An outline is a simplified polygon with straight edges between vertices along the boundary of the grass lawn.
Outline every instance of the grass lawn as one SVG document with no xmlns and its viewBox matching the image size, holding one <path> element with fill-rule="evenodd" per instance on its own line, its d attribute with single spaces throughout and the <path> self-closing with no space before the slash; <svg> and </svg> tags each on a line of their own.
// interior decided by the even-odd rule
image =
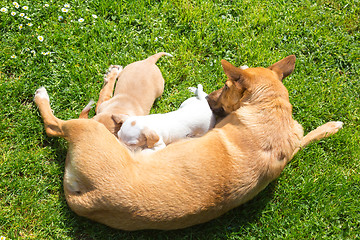
<svg viewBox="0 0 360 240">
<path fill-rule="evenodd" d="M 144 1 L 70 0 L 65 2 L 56 0 L 42 1 L 18 0 L 17 5 L 10 1 L 0 0 L 0 185 L 0 235 L 10 239 L 258 239 L 355 239 L 360 237 L 360 38 L 359 28 L 360 0 L 322 0 L 268 1 L 254 0 L 226 1 L 184 0 Z M 62 119 L 76 118 L 88 101 L 97 98 L 103 82 L 103 75 L 111 64 L 125 65 L 161 51 L 171 52 L 174 58 L 164 57 L 157 62 L 166 81 L 164 94 L 154 105 L 152 113 L 174 111 L 190 94 L 186 88 L 202 83 L 208 93 L 221 87 L 225 79 L 219 60 L 225 59 L 236 65 L 261 66 L 266 67 L 288 55 L 295 54 L 297 58 L 295 72 L 283 81 L 290 94 L 294 118 L 302 124 L 306 133 L 320 125 L 330 121 L 344 121 L 344 127 L 338 134 L 311 145 L 299 153 L 285 169 L 281 176 L 251 201 L 208 223 L 176 231 L 150 231 L 128 232 L 113 229 L 75 215 L 66 204 L 62 187 L 66 144 L 62 139 L 47 137 L 38 111 L 33 102 L 34 91 L 42 85 L 47 88 L 55 115 Z"/>
</svg>

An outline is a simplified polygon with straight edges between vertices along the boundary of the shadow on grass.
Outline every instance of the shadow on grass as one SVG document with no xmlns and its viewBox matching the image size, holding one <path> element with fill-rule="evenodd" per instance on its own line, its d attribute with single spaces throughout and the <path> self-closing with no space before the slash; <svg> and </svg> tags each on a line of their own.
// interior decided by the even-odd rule
<svg viewBox="0 0 360 240">
<path fill-rule="evenodd" d="M 276 186 L 276 181 L 274 181 L 263 191 L 253 199 L 247 203 L 240 206 L 228 212 L 222 216 L 206 223 L 193 226 L 188 228 L 170 231 L 148 230 L 129 232 L 113 229 L 109 227 L 75 215 L 74 213 L 66 213 L 68 216 L 72 215 L 73 222 L 69 223 L 73 230 L 73 237 L 77 239 L 135 239 L 139 240 L 144 239 L 224 239 L 228 237 L 232 234 L 246 235 L 251 231 L 252 225 L 262 225 L 258 221 L 261 216 L 263 211 L 268 203 L 273 197 Z"/>
</svg>

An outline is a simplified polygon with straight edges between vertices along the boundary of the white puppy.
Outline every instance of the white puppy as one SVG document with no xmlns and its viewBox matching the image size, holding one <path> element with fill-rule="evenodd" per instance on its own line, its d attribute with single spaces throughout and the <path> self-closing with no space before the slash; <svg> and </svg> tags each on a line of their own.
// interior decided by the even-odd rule
<svg viewBox="0 0 360 240">
<path fill-rule="evenodd" d="M 163 148 L 168 144 L 187 137 L 198 137 L 203 135 L 215 126 L 215 116 L 209 106 L 206 98 L 207 94 L 203 91 L 203 87 L 200 83 L 197 88 L 188 88 L 197 95 L 188 99 L 183 102 L 178 110 L 163 114 L 157 114 L 142 116 L 137 116 L 117 115 L 118 121 L 124 121 L 118 133 L 119 139 L 129 147 L 133 151 L 141 150 L 150 151 L 156 151 Z"/>
</svg>

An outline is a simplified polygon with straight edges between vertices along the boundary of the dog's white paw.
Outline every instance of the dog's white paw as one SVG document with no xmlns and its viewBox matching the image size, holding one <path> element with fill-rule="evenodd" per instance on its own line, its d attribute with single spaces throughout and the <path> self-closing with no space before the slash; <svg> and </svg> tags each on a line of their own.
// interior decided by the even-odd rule
<svg viewBox="0 0 360 240">
<path fill-rule="evenodd" d="M 325 124 L 327 128 L 327 133 L 331 135 L 336 133 L 341 129 L 343 128 L 344 123 L 340 121 L 332 121 L 334 122 L 329 122 Z"/>
<path fill-rule="evenodd" d="M 244 66 L 240 66 L 240 69 L 244 70 L 248 68 L 250 68 L 246 65 L 242 65 Z"/>
<path fill-rule="evenodd" d="M 49 100 L 49 96 L 45 88 L 46 87 L 42 87 L 38 89 L 37 89 L 35 94 L 35 98 L 46 99 L 48 102 Z"/>
<path fill-rule="evenodd" d="M 123 68 L 122 66 L 118 65 L 111 65 L 108 70 L 108 72 L 116 71 L 121 72 Z"/>
<path fill-rule="evenodd" d="M 104 76 L 104 83 L 107 83 L 109 80 L 110 75 L 115 75 L 115 79 L 117 79 L 118 78 L 120 74 L 123 69 L 123 67 L 119 65 L 111 65 L 108 69 L 105 75 Z"/>
<path fill-rule="evenodd" d="M 344 123 L 340 121 L 336 121 L 335 123 L 334 121 L 334 126 L 336 130 L 337 128 L 337 131 L 336 132 L 341 129 L 343 128 Z"/>
</svg>

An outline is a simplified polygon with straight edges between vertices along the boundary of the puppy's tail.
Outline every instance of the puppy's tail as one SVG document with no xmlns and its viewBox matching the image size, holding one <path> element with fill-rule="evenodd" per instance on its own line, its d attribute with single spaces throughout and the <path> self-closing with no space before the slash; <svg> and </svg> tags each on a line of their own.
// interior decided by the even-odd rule
<svg viewBox="0 0 360 240">
<path fill-rule="evenodd" d="M 174 56 L 170 54 L 165 52 L 160 52 L 158 53 L 157 53 L 147 58 L 147 60 L 153 63 L 154 65 L 158 60 L 158 59 L 162 57 L 163 56 L 167 56 L 172 57 Z"/>
<path fill-rule="evenodd" d="M 87 119 L 88 118 L 88 114 L 92 108 L 95 103 L 95 101 L 94 100 L 90 100 L 90 101 L 82 111 L 79 116 L 79 118 L 83 118 Z"/>
</svg>

